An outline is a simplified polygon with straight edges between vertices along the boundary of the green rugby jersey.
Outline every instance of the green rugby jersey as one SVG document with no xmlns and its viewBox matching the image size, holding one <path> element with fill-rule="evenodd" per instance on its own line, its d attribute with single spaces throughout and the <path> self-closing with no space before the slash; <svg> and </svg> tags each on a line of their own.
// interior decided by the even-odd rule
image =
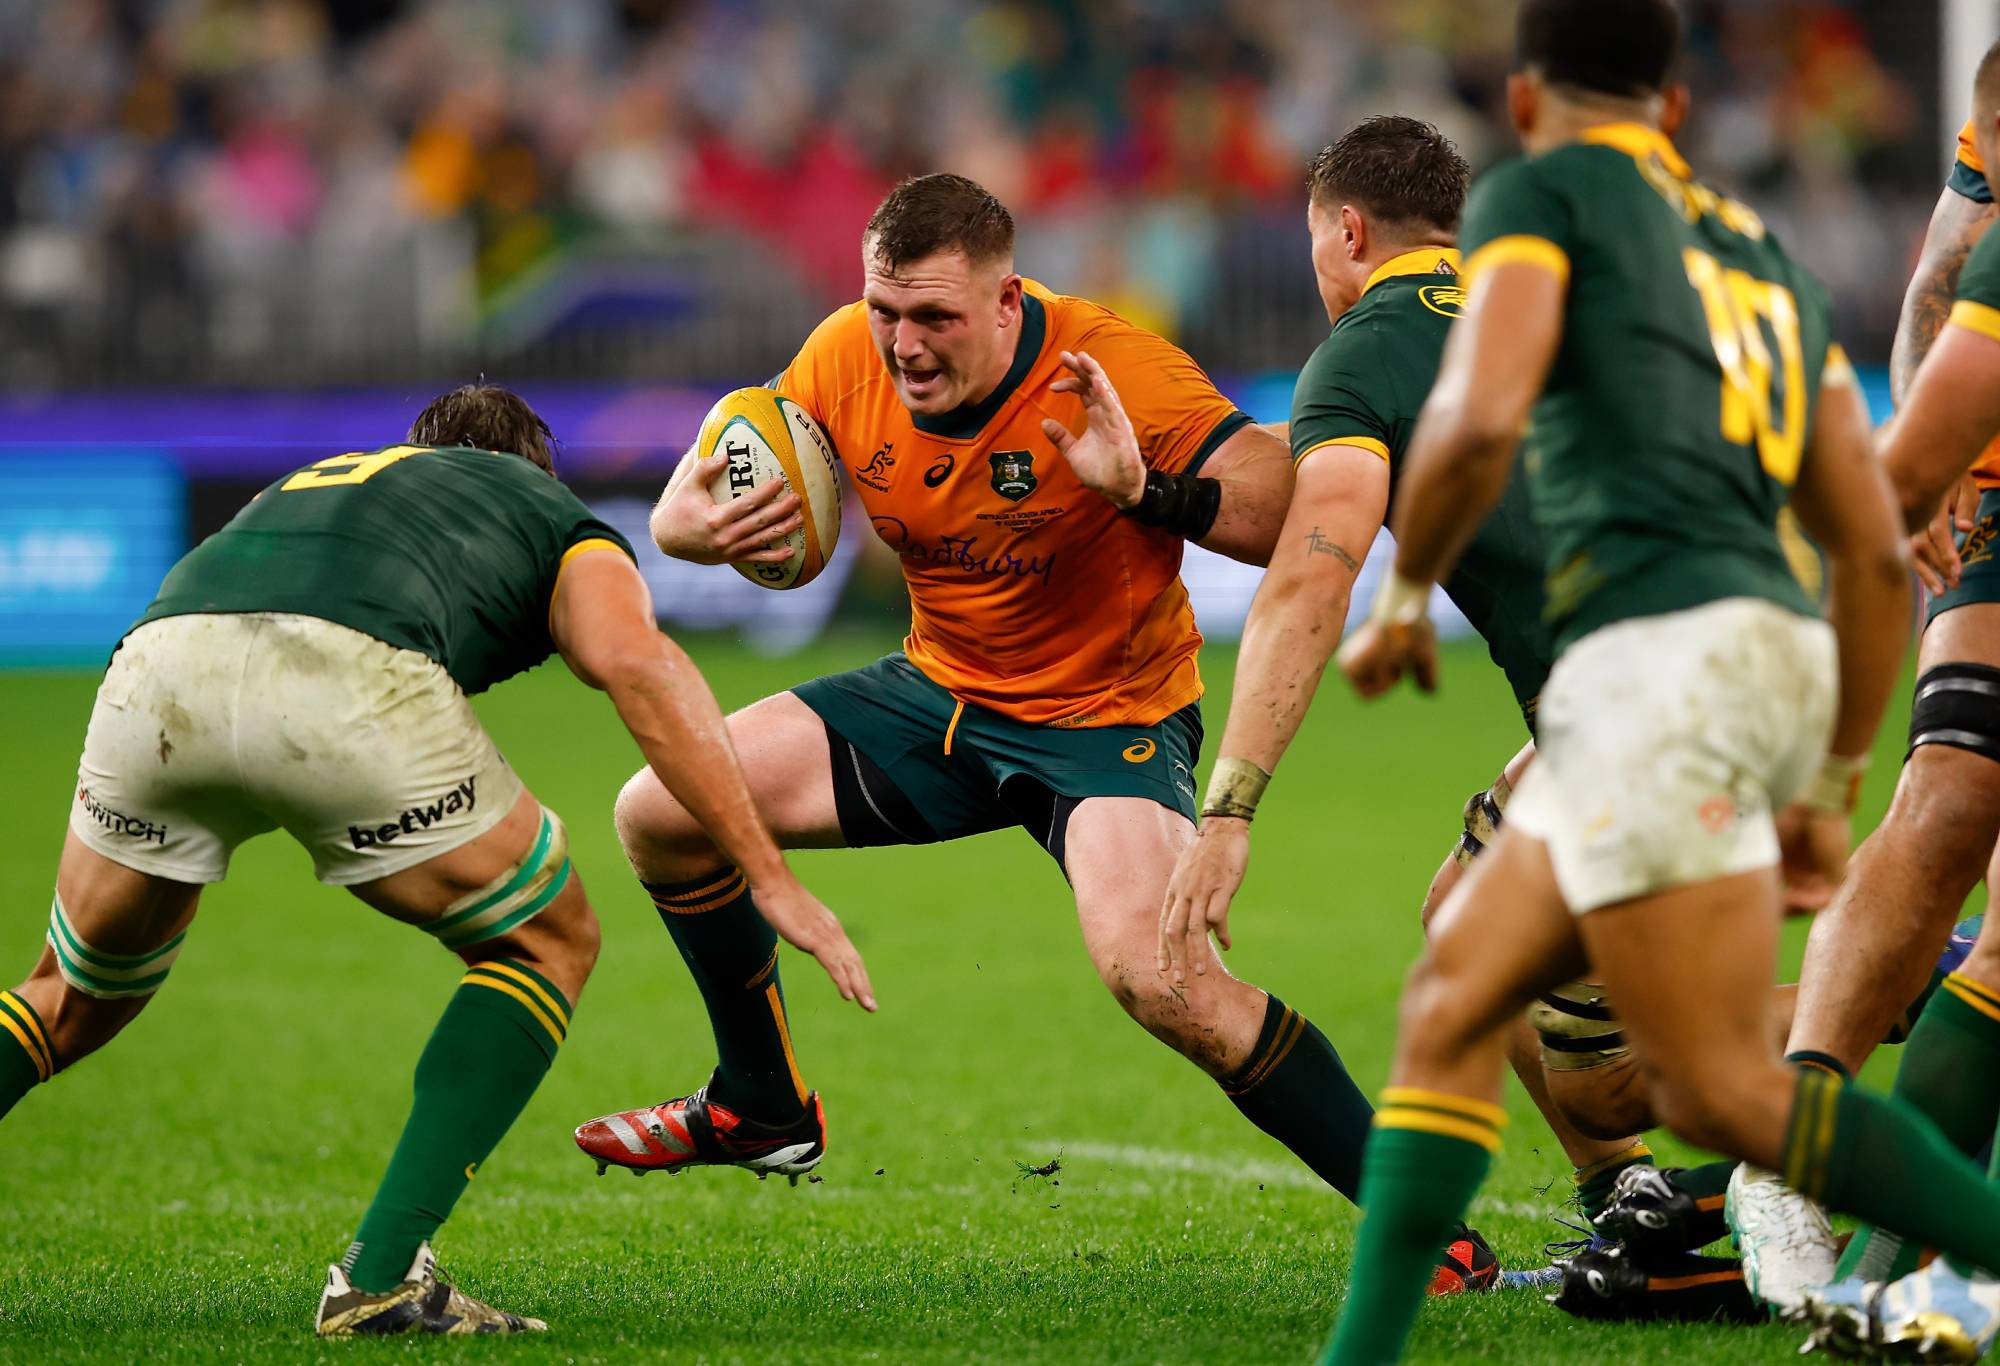
<svg viewBox="0 0 2000 1366">
<path fill-rule="evenodd" d="M 1988 230 L 1976 243 L 1961 271 L 1957 291 L 1957 301 L 1950 315 L 1949 325 L 1964 327 L 1989 337 L 2000 339 L 2000 234 Z"/>
<path fill-rule="evenodd" d="M 294 613 L 328 620 L 433 658 L 469 695 L 544 661 L 555 649 L 547 627 L 552 594 L 565 556 L 589 542 L 606 542 L 631 557 L 630 544 L 559 482 L 517 455 L 466 449 L 401 445 L 324 459 L 280 479 L 176 564 L 138 624 L 176 615 L 260 611 Z"/>
<path fill-rule="evenodd" d="M 1439 367 L 1446 334 L 1463 307 L 1457 250 L 1430 248 L 1402 254 L 1380 267 L 1303 368 L 1294 391 L 1290 435 L 1295 462 L 1326 444 L 1344 444 L 1371 450 L 1389 463 L 1392 509 L 1408 444 Z M 1546 556 L 1530 514 L 1527 490 L 1517 471 L 1500 503 L 1479 529 L 1444 587 L 1449 597 L 1484 639 L 1532 726 L 1534 704 L 1554 657 L 1552 636 L 1543 618 L 1542 578 Z"/>
<path fill-rule="evenodd" d="M 1789 568 L 1776 526 L 1803 458 L 1831 345 L 1827 294 L 1771 237 L 1753 211 L 1697 183 L 1665 135 L 1638 124 L 1591 128 L 1580 141 L 1493 170 L 1474 189 L 1463 232 L 1469 282 L 1490 266 L 1526 259 L 1566 279 L 1564 334 L 1525 442 L 1530 501 L 1548 551 L 1547 608 L 1559 651 L 1585 634 L 1622 619 L 1685 610 L 1725 597 L 1758 597 L 1808 615 L 1817 611 Z"/>
</svg>

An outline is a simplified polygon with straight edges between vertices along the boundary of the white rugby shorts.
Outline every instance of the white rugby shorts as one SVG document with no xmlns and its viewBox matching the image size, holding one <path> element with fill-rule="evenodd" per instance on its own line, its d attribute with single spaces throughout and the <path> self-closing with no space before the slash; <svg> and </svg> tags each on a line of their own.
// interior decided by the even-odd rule
<svg viewBox="0 0 2000 1366">
<path fill-rule="evenodd" d="M 1773 866 L 1780 859 L 1773 814 L 1797 795 L 1818 768 L 1831 733 L 1839 687 L 1835 635 L 1827 624 L 1757 598 L 1729 598 L 1680 612 L 1628 619 L 1590 633 L 1559 656 L 1540 698 L 1537 754 L 1505 811 L 1508 824 L 1544 842 L 1568 909 L 1579 914 L 1644 895 Z"/>
<path fill-rule="evenodd" d="M 480 724 L 465 695 L 441 666 L 426 656 L 318 618 L 283 613 L 189 614 L 149 622 L 125 637 L 98 690 L 81 761 L 69 826 L 86 845 L 114 861 L 144 873 L 195 884 L 220 881 L 237 844 L 281 826 L 310 851 L 320 881 L 343 886 L 387 876 L 458 847 L 493 827 L 514 805 L 523 787 Z"/>
</svg>

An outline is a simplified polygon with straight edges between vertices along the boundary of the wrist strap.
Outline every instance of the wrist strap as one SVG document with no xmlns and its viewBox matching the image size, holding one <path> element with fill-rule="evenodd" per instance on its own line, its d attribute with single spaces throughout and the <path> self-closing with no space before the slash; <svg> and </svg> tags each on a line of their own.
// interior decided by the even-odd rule
<svg viewBox="0 0 2000 1366">
<path fill-rule="evenodd" d="M 1798 800 L 1810 809 L 1844 815 L 1852 813 L 1858 804 L 1860 788 L 1869 764 L 1870 755 L 1864 753 L 1857 756 L 1826 755 L 1816 775 L 1808 783 Z"/>
<path fill-rule="evenodd" d="M 1124 513 L 1144 525 L 1158 527 L 1190 541 L 1198 541 L 1210 531 L 1219 512 L 1222 491 L 1220 481 L 1187 474 L 1170 474 L 1148 469 L 1140 501 Z"/>
<path fill-rule="evenodd" d="M 1382 581 L 1371 606 L 1370 619 L 1384 624 L 1399 626 L 1411 625 L 1427 617 L 1432 585 L 1408 579 L 1392 568 Z"/>
<path fill-rule="evenodd" d="M 1248 760 L 1223 756 L 1217 760 L 1211 775 L 1201 813 L 1203 817 L 1218 816 L 1239 818 L 1247 821 L 1251 819 L 1271 777 L 1270 773 Z"/>
</svg>

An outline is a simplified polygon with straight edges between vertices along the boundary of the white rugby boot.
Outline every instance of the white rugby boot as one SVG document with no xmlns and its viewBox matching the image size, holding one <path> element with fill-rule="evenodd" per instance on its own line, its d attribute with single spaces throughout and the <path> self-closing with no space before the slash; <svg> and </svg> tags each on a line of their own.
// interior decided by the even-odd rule
<svg viewBox="0 0 2000 1366">
<path fill-rule="evenodd" d="M 1838 1257 L 1837 1245 L 1822 1207 L 1784 1184 L 1776 1174 L 1742 1162 L 1731 1176 L 1726 1193 L 1725 1216 L 1742 1261 L 1746 1287 L 1754 1298 L 1789 1316 L 1804 1308 L 1805 1293 L 1834 1279 Z"/>
</svg>

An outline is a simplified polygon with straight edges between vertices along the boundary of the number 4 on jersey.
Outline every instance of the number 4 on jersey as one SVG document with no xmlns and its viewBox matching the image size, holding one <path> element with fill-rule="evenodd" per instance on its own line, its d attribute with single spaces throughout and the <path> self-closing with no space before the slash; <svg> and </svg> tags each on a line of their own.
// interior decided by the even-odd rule
<svg viewBox="0 0 2000 1366">
<path fill-rule="evenodd" d="M 1802 459 L 1806 406 L 1799 314 L 1793 293 L 1783 285 L 1759 279 L 1742 270 L 1726 268 L 1708 254 L 1690 246 L 1682 252 L 1688 279 L 1701 299 L 1715 353 L 1723 373 L 1720 425 L 1724 439 L 1747 447 L 1754 439 L 1763 469 L 1778 483 L 1789 486 L 1796 481 Z M 1783 373 L 1782 417 L 1774 413 L 1772 390 L 1774 367 L 1771 348 L 1766 342 L 1765 324 L 1769 325 Z"/>
</svg>

